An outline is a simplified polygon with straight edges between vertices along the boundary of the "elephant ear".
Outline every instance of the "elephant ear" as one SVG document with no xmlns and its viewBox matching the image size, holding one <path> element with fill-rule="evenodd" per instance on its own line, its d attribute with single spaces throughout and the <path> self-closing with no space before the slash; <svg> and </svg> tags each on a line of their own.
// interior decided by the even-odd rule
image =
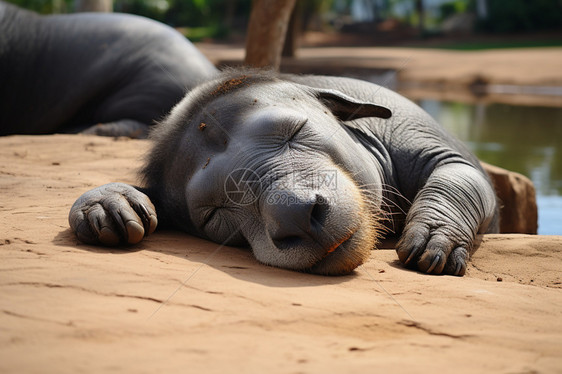
<svg viewBox="0 0 562 374">
<path fill-rule="evenodd" d="M 392 114 L 391 110 L 385 107 L 377 105 L 373 103 L 358 100 L 347 95 L 339 91 L 330 89 L 321 89 L 316 90 L 317 98 L 325 104 L 337 118 L 343 121 L 349 121 L 360 118 L 369 117 L 374 117 L 386 119 L 390 118 Z"/>
</svg>

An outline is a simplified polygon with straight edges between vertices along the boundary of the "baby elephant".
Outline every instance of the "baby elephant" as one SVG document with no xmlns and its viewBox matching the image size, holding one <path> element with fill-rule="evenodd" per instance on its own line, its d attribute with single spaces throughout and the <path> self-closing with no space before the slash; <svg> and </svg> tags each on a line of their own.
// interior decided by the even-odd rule
<svg viewBox="0 0 562 374">
<path fill-rule="evenodd" d="M 412 102 L 385 88 L 364 81 L 334 77 L 285 75 L 247 70 L 230 70 L 190 91 L 152 134 L 153 146 L 142 171 L 143 188 L 119 183 L 104 185 L 82 195 L 71 208 L 69 223 L 81 241 L 103 245 L 134 244 L 155 230 L 157 223 L 226 245 L 249 245 L 258 261 L 278 267 L 327 275 L 347 274 L 367 260 L 382 234 L 402 234 L 397 246 L 398 257 L 405 265 L 426 273 L 464 275 L 476 233 L 498 232 L 498 215 L 496 197 L 490 181 L 477 160 L 461 143 L 446 132 L 426 113 Z"/>
</svg>

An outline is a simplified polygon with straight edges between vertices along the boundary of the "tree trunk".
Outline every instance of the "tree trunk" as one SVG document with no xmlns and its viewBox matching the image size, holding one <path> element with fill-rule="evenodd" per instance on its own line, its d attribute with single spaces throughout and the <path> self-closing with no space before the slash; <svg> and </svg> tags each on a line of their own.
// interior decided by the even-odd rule
<svg viewBox="0 0 562 374">
<path fill-rule="evenodd" d="M 246 44 L 246 51 L 245 64 L 254 67 L 269 67 L 278 70 L 281 62 L 281 54 L 285 39 L 290 16 L 296 0 L 254 0 L 249 22 Z"/>
<path fill-rule="evenodd" d="M 416 0 L 415 3 L 416 12 L 418 13 L 418 29 L 419 35 L 423 37 L 425 32 L 425 26 L 424 22 L 425 16 L 425 12 L 424 7 L 423 0 Z"/>
<path fill-rule="evenodd" d="M 113 12 L 113 0 L 74 0 L 75 8 L 75 12 Z"/>
<path fill-rule="evenodd" d="M 303 9 L 302 2 L 298 2 L 295 6 L 290 17 L 290 21 L 289 22 L 284 44 L 282 51 L 282 57 L 295 57 L 296 51 L 298 47 L 299 40 L 303 27 L 303 22 L 302 18 L 303 14 Z"/>
</svg>

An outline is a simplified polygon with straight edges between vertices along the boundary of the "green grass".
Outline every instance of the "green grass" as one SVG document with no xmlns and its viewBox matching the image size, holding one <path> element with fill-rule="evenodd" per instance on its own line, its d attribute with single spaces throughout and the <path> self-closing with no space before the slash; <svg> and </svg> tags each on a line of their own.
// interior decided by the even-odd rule
<svg viewBox="0 0 562 374">
<path fill-rule="evenodd" d="M 205 39 L 212 38 L 216 38 L 220 39 L 226 37 L 228 30 L 223 27 L 219 26 L 211 26 L 209 27 L 198 27 L 182 28 L 178 29 L 183 35 L 193 42 L 197 42 Z"/>
</svg>

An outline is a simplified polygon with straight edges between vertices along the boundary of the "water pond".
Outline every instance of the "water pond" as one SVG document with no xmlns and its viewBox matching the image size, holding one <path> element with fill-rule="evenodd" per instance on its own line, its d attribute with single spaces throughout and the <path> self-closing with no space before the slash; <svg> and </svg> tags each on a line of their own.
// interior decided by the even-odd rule
<svg viewBox="0 0 562 374">
<path fill-rule="evenodd" d="M 562 107 L 525 106 L 501 104 L 468 104 L 425 99 L 416 101 L 421 106 L 445 127 L 468 145 L 481 160 L 522 174 L 530 178 L 536 187 L 539 218 L 539 234 L 550 235 L 562 235 Z"/>
</svg>

